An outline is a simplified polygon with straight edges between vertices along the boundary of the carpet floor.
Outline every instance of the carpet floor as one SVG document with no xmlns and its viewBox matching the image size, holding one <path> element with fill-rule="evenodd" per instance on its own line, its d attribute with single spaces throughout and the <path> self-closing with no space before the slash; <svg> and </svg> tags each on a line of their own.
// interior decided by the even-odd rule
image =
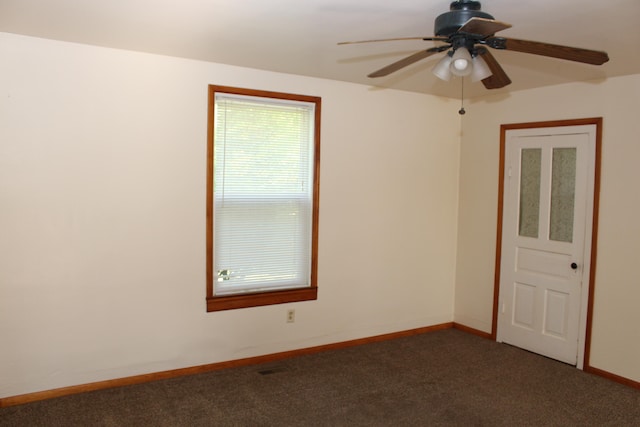
<svg viewBox="0 0 640 427">
<path fill-rule="evenodd" d="M 571 366 L 516 348 L 453 329 L 447 329 L 413 336 L 301 356 L 269 363 L 242 367 L 63 397 L 0 409 L 0 426 L 333 426 L 640 426 L 640 391 L 579 370 Z"/>
</svg>

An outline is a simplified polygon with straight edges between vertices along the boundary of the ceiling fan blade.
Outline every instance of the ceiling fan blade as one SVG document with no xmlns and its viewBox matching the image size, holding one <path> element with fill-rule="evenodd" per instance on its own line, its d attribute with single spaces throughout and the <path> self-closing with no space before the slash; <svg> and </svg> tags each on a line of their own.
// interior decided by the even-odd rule
<svg viewBox="0 0 640 427">
<path fill-rule="evenodd" d="M 354 41 L 347 41 L 336 43 L 339 45 L 357 44 L 368 43 L 372 43 L 392 41 L 420 40 L 429 41 L 446 41 L 449 39 L 445 37 L 403 37 L 399 38 L 377 39 L 370 40 Z"/>
<path fill-rule="evenodd" d="M 478 52 L 486 62 L 492 73 L 492 75 L 482 80 L 482 82 L 487 89 L 499 89 L 512 83 L 510 79 L 490 51 L 485 48 L 478 48 Z"/>
<path fill-rule="evenodd" d="M 418 61 L 434 54 L 440 52 L 449 48 L 448 44 L 447 46 L 436 47 L 421 51 L 400 60 L 369 74 L 368 77 L 373 78 L 386 76 Z"/>
<path fill-rule="evenodd" d="M 609 60 L 608 54 L 605 52 L 572 47 L 532 41 L 507 38 L 501 39 L 497 37 L 499 44 L 498 49 L 504 49 L 526 53 L 551 57 L 590 64 L 597 65 L 601 65 Z M 490 41 L 489 45 L 493 47 Z"/>
<path fill-rule="evenodd" d="M 457 32 L 461 32 L 481 35 L 484 37 L 490 36 L 499 31 L 512 27 L 512 25 L 507 23 L 491 19 L 476 17 L 472 17 L 459 28 Z"/>
</svg>

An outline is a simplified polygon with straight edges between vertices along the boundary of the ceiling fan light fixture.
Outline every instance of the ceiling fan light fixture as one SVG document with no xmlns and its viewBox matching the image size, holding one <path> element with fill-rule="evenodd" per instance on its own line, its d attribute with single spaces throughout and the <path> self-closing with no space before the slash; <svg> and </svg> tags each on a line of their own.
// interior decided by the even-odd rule
<svg viewBox="0 0 640 427">
<path fill-rule="evenodd" d="M 458 47 L 455 51 L 451 59 L 450 67 L 450 71 L 457 76 L 466 76 L 471 74 L 473 67 L 471 55 L 467 49 L 463 47 Z"/>
<path fill-rule="evenodd" d="M 386 76 L 442 51 L 450 51 L 431 71 L 442 80 L 449 81 L 452 75 L 463 77 L 468 76 L 474 81 L 481 81 L 486 89 L 500 89 L 511 84 L 511 80 L 488 49 L 507 50 L 594 65 L 601 65 L 610 60 L 606 52 L 541 42 L 500 37 L 496 37 L 495 33 L 510 28 L 511 24 L 495 20 L 493 16 L 481 11 L 481 3 L 476 0 L 453 0 L 450 5 L 450 10 L 440 15 L 435 19 L 434 28 L 435 37 L 407 37 L 344 42 L 338 44 L 344 44 L 407 40 L 419 40 L 445 43 L 440 45 L 419 51 L 371 73 L 367 76 L 373 78 Z"/>
<path fill-rule="evenodd" d="M 451 77 L 450 65 L 453 58 L 448 54 L 447 54 L 433 67 L 432 71 L 435 76 L 445 81 L 449 81 Z"/>
<path fill-rule="evenodd" d="M 473 58 L 472 65 L 473 63 L 471 77 L 472 82 L 475 82 L 483 80 L 488 77 L 492 75 L 492 73 L 485 60 L 479 55 Z"/>
</svg>

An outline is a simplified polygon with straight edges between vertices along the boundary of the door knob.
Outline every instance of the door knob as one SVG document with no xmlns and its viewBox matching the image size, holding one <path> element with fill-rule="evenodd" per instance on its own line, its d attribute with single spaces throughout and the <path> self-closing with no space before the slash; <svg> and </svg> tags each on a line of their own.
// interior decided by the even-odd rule
<svg viewBox="0 0 640 427">
<path fill-rule="evenodd" d="M 578 267 L 577 263 L 573 262 L 571 264 L 571 268 L 574 270 L 576 270 Z"/>
</svg>

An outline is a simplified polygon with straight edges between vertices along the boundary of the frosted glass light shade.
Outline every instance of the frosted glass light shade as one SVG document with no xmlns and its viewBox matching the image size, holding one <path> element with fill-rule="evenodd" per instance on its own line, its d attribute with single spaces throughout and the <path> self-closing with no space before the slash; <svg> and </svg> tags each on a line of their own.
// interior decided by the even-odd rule
<svg viewBox="0 0 640 427">
<path fill-rule="evenodd" d="M 449 81 L 451 77 L 450 65 L 452 60 L 451 55 L 450 57 L 447 53 L 434 67 L 432 70 L 433 74 L 439 78 L 445 81 Z"/>
<path fill-rule="evenodd" d="M 471 73 L 473 68 L 471 55 L 467 49 L 463 47 L 459 47 L 461 48 L 456 49 L 451 59 L 450 70 L 454 75 L 461 76 L 466 76 Z"/>
<path fill-rule="evenodd" d="M 478 56 L 474 57 L 472 62 L 473 64 L 473 69 L 471 75 L 471 81 L 476 82 L 482 80 L 492 75 L 492 73 L 486 62 L 482 57 L 478 55 Z"/>
</svg>

